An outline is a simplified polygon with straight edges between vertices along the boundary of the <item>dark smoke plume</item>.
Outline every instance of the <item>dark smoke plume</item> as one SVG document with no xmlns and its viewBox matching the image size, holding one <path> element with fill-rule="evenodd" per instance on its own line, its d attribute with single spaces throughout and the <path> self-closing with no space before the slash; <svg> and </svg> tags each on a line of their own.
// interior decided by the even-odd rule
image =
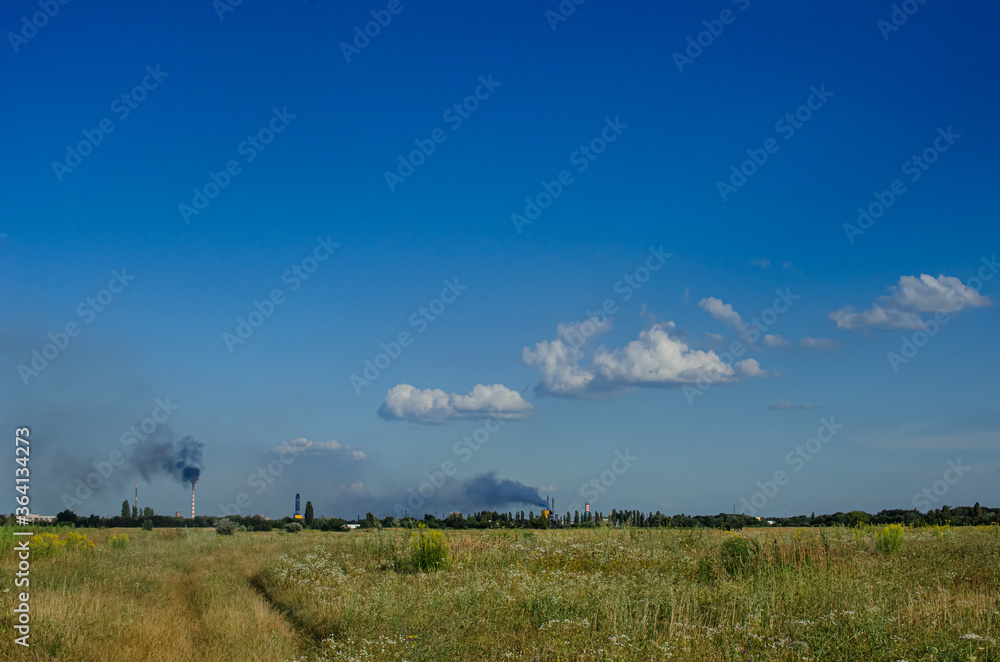
<svg viewBox="0 0 1000 662">
<path fill-rule="evenodd" d="M 497 479 L 496 472 L 488 472 L 475 477 L 466 482 L 462 487 L 463 496 L 468 501 L 483 507 L 498 507 L 514 503 L 547 506 L 546 500 L 540 496 L 538 489 L 527 486 L 520 482 L 504 479 Z"/>
<path fill-rule="evenodd" d="M 147 482 L 154 476 L 162 473 L 170 476 L 182 483 L 194 485 L 200 477 L 203 444 L 189 435 L 177 441 L 149 440 L 139 443 L 130 457 L 130 462 Z"/>
</svg>

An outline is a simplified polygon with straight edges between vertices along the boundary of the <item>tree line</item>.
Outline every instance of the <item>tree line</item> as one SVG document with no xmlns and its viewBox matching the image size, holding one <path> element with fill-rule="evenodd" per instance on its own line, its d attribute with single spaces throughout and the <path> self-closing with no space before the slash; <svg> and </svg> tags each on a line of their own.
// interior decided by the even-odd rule
<svg viewBox="0 0 1000 662">
<path fill-rule="evenodd" d="M 347 531 L 349 523 L 367 529 L 401 527 L 414 527 L 419 523 L 434 529 L 517 529 L 584 528 L 602 525 L 648 528 L 709 528 L 731 530 L 753 527 L 816 527 L 901 524 L 916 527 L 938 525 L 962 526 L 981 525 L 1000 525 L 1000 508 L 985 508 L 977 502 L 972 506 L 943 507 L 922 513 L 915 509 L 886 509 L 872 514 L 858 510 L 819 515 L 814 514 L 766 519 L 739 513 L 689 516 L 683 513 L 671 516 L 660 513 L 613 509 L 609 514 L 569 512 L 550 519 L 532 511 L 480 511 L 468 514 L 453 512 L 443 518 L 428 513 L 421 518 L 384 516 L 379 518 L 369 511 L 364 518 L 349 520 L 333 517 L 315 517 L 311 500 L 306 505 L 304 517 L 300 520 L 290 517 L 270 519 L 260 515 L 247 516 L 229 515 L 225 517 L 245 527 L 249 531 L 269 531 L 283 528 L 290 522 L 300 522 L 304 528 L 325 531 Z M 93 514 L 85 518 L 67 509 L 57 514 L 55 524 L 92 528 L 171 528 L 186 527 L 205 528 L 214 527 L 220 516 L 200 515 L 193 519 L 181 517 L 158 515 L 149 506 L 138 512 L 125 501 L 122 508 L 122 515 L 108 518 Z M 0 517 L 8 525 L 14 525 L 16 518 L 12 515 Z"/>
<path fill-rule="evenodd" d="M 608 514 L 601 512 L 590 513 L 570 512 L 561 515 L 553 521 L 531 512 L 517 511 L 513 512 L 481 511 L 467 516 L 455 511 L 442 519 L 427 513 L 420 522 L 433 528 L 469 529 L 486 528 L 583 528 L 605 524 L 613 526 L 627 525 L 640 528 L 710 528 L 732 530 L 753 527 L 814 527 L 901 524 L 914 527 L 937 525 L 962 526 L 1000 524 L 1000 508 L 983 508 L 978 502 L 973 506 L 943 507 L 922 513 L 915 509 L 885 509 L 873 514 L 858 510 L 820 515 L 815 514 L 786 517 L 760 518 L 740 513 L 690 516 L 683 513 L 671 516 L 658 512 L 644 512 L 637 510 L 613 510 Z M 403 525 L 418 522 L 415 518 L 409 517 L 397 521 Z"/>
</svg>

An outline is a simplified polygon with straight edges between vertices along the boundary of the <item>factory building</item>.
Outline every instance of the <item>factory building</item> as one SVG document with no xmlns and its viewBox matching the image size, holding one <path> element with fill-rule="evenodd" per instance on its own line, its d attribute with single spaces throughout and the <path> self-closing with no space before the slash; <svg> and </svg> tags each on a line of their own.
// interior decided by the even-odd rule
<svg viewBox="0 0 1000 662">
<path fill-rule="evenodd" d="M 559 516 L 556 514 L 554 504 L 554 498 L 546 497 L 546 509 L 541 510 L 541 517 L 548 519 L 551 524 L 555 525 L 559 524 Z"/>
</svg>

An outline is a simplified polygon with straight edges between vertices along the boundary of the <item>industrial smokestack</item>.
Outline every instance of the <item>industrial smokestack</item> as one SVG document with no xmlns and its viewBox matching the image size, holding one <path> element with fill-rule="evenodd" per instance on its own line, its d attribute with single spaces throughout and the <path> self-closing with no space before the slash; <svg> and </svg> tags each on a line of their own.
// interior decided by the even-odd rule
<svg viewBox="0 0 1000 662">
<path fill-rule="evenodd" d="M 191 519 L 193 520 L 195 517 L 195 485 L 193 481 L 192 484 L 191 507 Z"/>
</svg>

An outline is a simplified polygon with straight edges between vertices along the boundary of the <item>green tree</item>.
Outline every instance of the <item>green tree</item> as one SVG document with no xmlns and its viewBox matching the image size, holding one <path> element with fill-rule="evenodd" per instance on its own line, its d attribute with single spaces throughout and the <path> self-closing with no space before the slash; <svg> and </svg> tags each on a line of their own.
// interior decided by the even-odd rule
<svg viewBox="0 0 1000 662">
<path fill-rule="evenodd" d="M 307 501 L 306 507 L 305 508 L 304 519 L 306 526 L 311 527 L 313 523 L 314 519 L 314 509 L 311 501 Z"/>
<path fill-rule="evenodd" d="M 121 517 L 126 519 L 130 517 L 130 508 L 127 500 L 124 500 L 122 506 Z"/>
<path fill-rule="evenodd" d="M 132 509 L 132 519 L 138 519 L 138 515 L 139 517 L 137 506 L 133 506 Z"/>
<path fill-rule="evenodd" d="M 148 507 L 144 507 L 142 516 L 145 518 L 150 518 L 154 516 L 154 512 L 152 508 L 147 506 Z"/>
<path fill-rule="evenodd" d="M 68 509 L 60 512 L 56 515 L 56 521 L 62 523 L 70 523 L 76 525 L 79 517 L 72 511 Z"/>
<path fill-rule="evenodd" d="M 345 521 L 343 519 L 326 517 L 316 520 L 316 525 L 319 530 L 326 531 L 345 531 L 344 525 Z"/>
</svg>

